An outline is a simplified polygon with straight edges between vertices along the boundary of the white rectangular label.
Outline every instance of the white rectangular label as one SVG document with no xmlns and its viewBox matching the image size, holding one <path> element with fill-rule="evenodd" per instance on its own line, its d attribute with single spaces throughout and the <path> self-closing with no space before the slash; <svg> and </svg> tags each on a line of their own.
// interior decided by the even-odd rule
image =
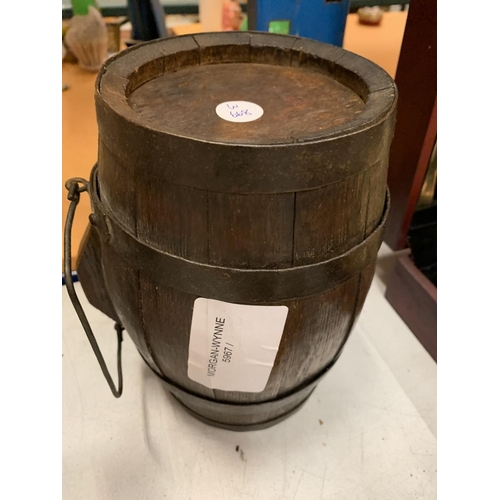
<svg viewBox="0 0 500 500">
<path fill-rule="evenodd" d="M 199 298 L 195 300 L 190 336 L 188 367 L 189 378 L 210 388 L 230 391 L 253 392 L 260 392 L 264 390 L 270 375 L 279 346 L 288 312 L 288 306 L 258 306 L 234 304 L 211 299 Z"/>
</svg>

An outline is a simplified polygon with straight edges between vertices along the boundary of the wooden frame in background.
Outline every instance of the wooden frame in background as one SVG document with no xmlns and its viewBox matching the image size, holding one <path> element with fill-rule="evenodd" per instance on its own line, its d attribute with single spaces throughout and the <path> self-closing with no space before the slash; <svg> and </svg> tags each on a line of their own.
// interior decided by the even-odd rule
<svg viewBox="0 0 500 500">
<path fill-rule="evenodd" d="M 388 180 L 392 204 L 386 227 L 385 242 L 394 250 L 404 249 L 407 245 L 407 236 L 437 139 L 437 9 L 435 0 L 420 0 L 412 3 L 408 16 L 395 80 L 399 91 L 398 117 L 390 157 Z M 417 268 L 408 256 L 398 260 L 388 283 L 386 294 L 387 299 L 433 358 L 437 360 L 437 336 L 436 317 L 437 289 Z"/>
</svg>

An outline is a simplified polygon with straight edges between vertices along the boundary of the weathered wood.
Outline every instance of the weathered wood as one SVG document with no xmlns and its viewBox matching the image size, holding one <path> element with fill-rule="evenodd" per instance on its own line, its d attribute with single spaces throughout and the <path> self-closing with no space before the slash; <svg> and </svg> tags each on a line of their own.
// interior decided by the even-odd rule
<svg viewBox="0 0 500 500">
<path fill-rule="evenodd" d="M 367 194 L 367 205 L 365 229 L 364 234 L 365 238 L 373 232 L 379 224 L 385 201 L 386 191 L 386 184 L 388 165 L 388 157 L 386 156 L 375 166 L 366 172 L 365 179 L 365 185 L 363 189 Z"/>
<path fill-rule="evenodd" d="M 196 394 L 214 398 L 214 391 L 188 378 L 187 373 L 189 345 L 189 337 L 194 300 L 198 297 L 183 293 L 171 288 L 158 285 L 145 276 L 140 275 L 139 287 L 141 306 L 140 312 L 150 347 L 155 356 L 160 374 L 167 379 Z"/>
<path fill-rule="evenodd" d="M 123 261 L 110 244 L 103 244 L 101 248 L 101 255 L 103 272 L 105 287 L 108 292 L 121 324 L 125 329 L 135 344 L 139 352 L 151 367 L 159 371 L 159 369 L 154 359 L 154 355 L 149 344 L 147 332 L 145 331 L 142 310 L 142 300 L 140 286 L 140 276 L 138 271 L 132 268 L 124 261 Z M 86 294 L 86 283 L 82 281 L 82 286 Z"/>
<path fill-rule="evenodd" d="M 95 229 L 101 239 L 92 251 L 85 250 L 79 268 L 85 273 L 91 258 L 97 271 L 102 265 L 104 289 L 101 299 L 110 303 L 149 366 L 165 380 L 170 391 L 195 414 L 209 423 L 241 430 L 274 424 L 298 408 L 338 357 L 361 310 L 372 279 L 387 210 L 385 189 L 388 152 L 393 133 L 397 93 L 390 76 L 370 62 L 339 48 L 304 39 L 261 33 L 214 33 L 160 40 L 134 47 L 107 62 L 96 82 L 96 105 L 100 135 L 98 167 L 91 180 Z M 261 393 L 212 390 L 187 377 L 190 330 L 194 302 L 198 296 L 244 304 L 284 304 L 290 309 L 268 384 Z M 244 123 L 224 122 L 214 111 L 219 103 L 232 100 L 254 101 L 265 109 L 261 119 Z M 95 272 L 81 284 L 91 294 Z"/>
<path fill-rule="evenodd" d="M 209 260 L 211 264 L 237 268 L 260 269 L 272 269 L 287 268 L 292 266 L 294 220 L 294 194 L 250 195 L 245 195 L 221 193 L 210 193 L 208 210 L 209 226 Z"/>
<path fill-rule="evenodd" d="M 261 34 L 253 32 L 250 41 L 250 61 L 254 63 L 269 64 L 275 66 L 280 65 L 287 66 L 291 65 L 291 49 L 298 39 L 294 37 L 282 37 L 278 35 Z"/>
<path fill-rule="evenodd" d="M 235 32 L 230 41 L 224 33 L 217 33 L 199 34 L 192 36 L 199 46 L 200 60 L 200 65 L 209 64 L 250 62 L 250 46 L 251 34 L 247 32 Z"/>
<path fill-rule="evenodd" d="M 144 174 L 136 185 L 137 207 L 136 221 L 138 238 L 155 248 L 181 257 L 199 262 L 207 262 L 208 250 L 208 228 L 207 217 L 208 195 L 206 191 L 183 186 L 174 185 Z"/>
<path fill-rule="evenodd" d="M 273 372 L 271 374 L 269 384 L 274 390 L 274 395 L 280 395 L 285 394 L 301 384 L 311 381 L 333 360 L 344 338 L 349 332 L 354 311 L 358 285 L 358 277 L 356 276 L 343 285 L 319 295 L 300 300 L 291 301 L 286 304 L 289 308 L 289 320 L 286 326 Z"/>
<path fill-rule="evenodd" d="M 100 200 L 108 210 L 112 207 L 113 213 L 118 221 L 131 230 L 132 234 L 137 235 L 136 224 L 136 190 L 131 189 L 131 183 L 133 186 L 135 179 L 135 173 L 128 177 L 121 167 L 120 161 L 111 152 L 104 142 L 100 139 L 98 160 L 100 176 L 99 191 L 100 189 Z"/>
<path fill-rule="evenodd" d="M 373 261 L 361 274 L 359 278 L 358 296 L 356 301 L 353 325 L 355 324 L 360 314 L 374 277 L 376 265 L 376 261 Z"/>
<path fill-rule="evenodd" d="M 368 196 L 364 188 L 365 176 L 363 173 L 315 190 L 297 193 L 297 201 L 295 227 L 294 264 L 298 266 L 322 261 L 339 255 L 359 244 L 365 239 L 365 227 Z"/>
<path fill-rule="evenodd" d="M 101 252 L 101 243 L 99 234 L 96 228 L 89 224 L 82 240 L 78 253 L 76 265 L 79 280 L 83 285 L 85 289 L 85 293 L 89 303 L 111 318 L 115 321 L 119 321 L 119 319 L 112 302 L 109 297 L 104 280 L 102 267 Z"/>
<path fill-rule="evenodd" d="M 301 140 L 305 130 L 309 133 L 316 133 L 339 126 L 361 113 L 365 104 L 355 92 L 326 75 L 301 68 L 283 67 L 261 64 L 234 63 L 185 68 L 173 73 L 167 73 L 144 84 L 129 96 L 128 103 L 141 119 L 150 123 L 158 130 L 168 132 L 175 129 L 176 134 L 218 142 L 245 144 L 274 144 L 282 141 Z M 216 105 L 224 101 L 242 100 L 244 95 L 244 100 L 257 103 L 266 111 L 258 121 L 247 123 L 243 129 L 228 121 L 221 120 L 215 112 Z M 279 92 L 266 94 L 262 89 L 277 87 Z"/>
</svg>

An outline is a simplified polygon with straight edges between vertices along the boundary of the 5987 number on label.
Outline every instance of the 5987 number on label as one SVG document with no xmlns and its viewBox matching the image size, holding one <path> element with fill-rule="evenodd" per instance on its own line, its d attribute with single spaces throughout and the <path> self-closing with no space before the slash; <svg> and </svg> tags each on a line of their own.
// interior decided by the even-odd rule
<svg viewBox="0 0 500 500">
<path fill-rule="evenodd" d="M 224 351 L 222 357 L 222 361 L 224 362 L 231 363 L 232 349 L 226 346 L 230 346 L 233 347 L 233 345 L 228 343 L 225 344 L 228 344 L 224 347 Z"/>
</svg>

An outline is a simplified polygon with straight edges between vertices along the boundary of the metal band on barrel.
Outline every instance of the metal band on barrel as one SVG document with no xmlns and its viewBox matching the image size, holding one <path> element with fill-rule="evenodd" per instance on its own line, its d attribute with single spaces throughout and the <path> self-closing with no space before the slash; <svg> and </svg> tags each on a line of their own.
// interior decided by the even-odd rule
<svg viewBox="0 0 500 500">
<path fill-rule="evenodd" d="M 97 170 L 94 166 L 90 181 L 90 191 L 94 213 L 91 217 L 92 223 L 97 226 L 103 238 L 103 243 L 111 245 L 118 254 L 134 268 L 152 278 L 156 283 L 171 287 L 183 292 L 214 299 L 245 304 L 266 304 L 307 297 L 335 288 L 358 274 L 375 259 L 381 244 L 390 203 L 388 190 L 382 219 L 377 227 L 365 240 L 342 255 L 320 262 L 308 265 L 279 269 L 246 269 L 217 266 L 188 260 L 156 249 L 140 241 L 126 230 L 105 210 L 97 195 Z"/>
<path fill-rule="evenodd" d="M 298 410 L 306 401 L 319 383 L 335 364 L 342 351 L 341 347 L 330 363 L 311 378 L 305 381 L 286 393 L 271 399 L 261 401 L 243 402 L 219 401 L 193 392 L 177 384 L 154 369 L 142 355 L 144 361 L 157 376 L 162 379 L 168 389 L 172 394 L 192 415 L 208 424 L 235 431 L 257 430 L 266 428 L 286 418 Z M 273 414 L 280 410 L 284 409 L 283 413 L 278 413 L 270 419 L 249 423 L 240 424 L 228 423 L 222 420 L 207 417 L 194 408 L 204 407 L 204 412 L 213 415 L 214 411 L 221 414 L 234 415 L 235 412 L 239 412 L 240 418 L 244 419 L 250 415 L 261 413 L 266 415 Z"/>
</svg>

